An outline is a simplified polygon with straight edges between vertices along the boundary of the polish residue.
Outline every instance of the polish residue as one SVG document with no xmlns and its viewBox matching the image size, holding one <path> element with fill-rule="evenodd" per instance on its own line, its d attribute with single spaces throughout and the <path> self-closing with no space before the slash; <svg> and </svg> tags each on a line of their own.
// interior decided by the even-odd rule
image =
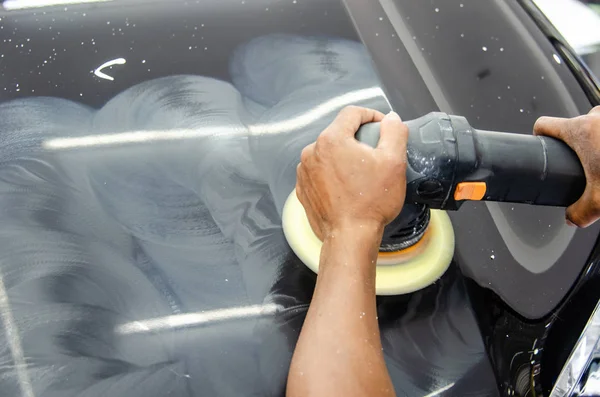
<svg viewBox="0 0 600 397">
<path fill-rule="evenodd" d="M 0 389 L 7 395 L 89 395 L 176 396 L 279 395 L 283 393 L 290 358 L 314 284 L 314 275 L 292 255 L 281 230 L 280 211 L 294 184 L 301 149 L 314 140 L 344 105 L 353 104 L 389 111 L 367 53 L 360 43 L 338 39 L 272 35 L 252 40 L 236 49 L 230 63 L 231 82 L 201 76 L 179 75 L 147 81 L 123 91 L 98 109 L 59 98 L 33 97 L 0 104 L 0 209 L 0 247 L 0 296 L 7 296 L 0 333 L 0 360 L 16 370 L 0 380 Z M 395 386 L 411 395 L 425 395 L 441 390 L 482 388 L 461 381 L 473 369 L 485 374 L 479 379 L 487 385 L 495 385 L 476 325 L 456 269 L 452 268 L 436 285 L 407 297 L 381 299 L 378 309 L 385 351 Z M 423 157 L 419 165 L 428 169 L 436 159 Z M 96 69 L 101 78 L 109 80 L 105 64 Z M 139 58 L 126 66 L 147 63 Z"/>
</svg>

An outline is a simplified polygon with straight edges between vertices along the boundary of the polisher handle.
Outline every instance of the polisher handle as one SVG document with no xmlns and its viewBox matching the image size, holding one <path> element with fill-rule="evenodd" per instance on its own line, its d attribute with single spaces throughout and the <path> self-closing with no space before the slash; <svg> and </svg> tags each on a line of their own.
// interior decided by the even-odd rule
<svg viewBox="0 0 600 397">
<path fill-rule="evenodd" d="M 434 112 L 417 119 L 405 122 L 409 128 L 407 180 L 407 201 L 427 205 L 434 209 L 455 210 L 466 200 L 479 200 L 565 207 L 571 205 L 582 195 L 586 182 L 584 172 L 578 157 L 566 144 L 553 138 L 511 133 L 477 130 L 471 127 L 464 117 L 448 115 L 444 113 Z M 357 140 L 375 147 L 379 139 L 379 122 L 363 125 L 356 135 Z"/>
</svg>

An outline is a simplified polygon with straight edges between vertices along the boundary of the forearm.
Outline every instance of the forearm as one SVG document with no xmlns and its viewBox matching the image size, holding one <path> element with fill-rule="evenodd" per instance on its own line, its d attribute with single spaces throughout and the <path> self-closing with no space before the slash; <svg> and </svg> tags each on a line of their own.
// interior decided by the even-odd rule
<svg viewBox="0 0 600 397">
<path fill-rule="evenodd" d="M 382 233 L 380 228 L 357 228 L 335 232 L 325 240 L 321 254 L 320 271 L 315 292 L 292 361 L 287 392 L 288 397 L 353 396 L 395 396 L 383 357 L 376 314 L 375 291 L 375 262 Z"/>
</svg>

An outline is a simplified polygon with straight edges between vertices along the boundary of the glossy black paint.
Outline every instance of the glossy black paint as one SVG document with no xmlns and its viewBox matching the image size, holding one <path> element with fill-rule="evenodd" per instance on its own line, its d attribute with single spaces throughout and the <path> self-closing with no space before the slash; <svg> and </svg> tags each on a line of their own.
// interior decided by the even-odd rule
<svg viewBox="0 0 600 397">
<path fill-rule="evenodd" d="M 133 236 L 136 276 L 130 278 L 111 262 L 90 262 L 97 278 L 58 270 L 24 290 L 9 285 L 7 296 L 18 322 L 29 319 L 20 299 L 27 297 L 43 310 L 67 303 L 77 304 L 77 315 L 67 311 L 53 313 L 59 321 L 47 324 L 31 322 L 31 332 L 23 332 L 23 349 L 30 374 L 30 390 L 23 386 L 19 365 L 7 337 L 7 316 L 2 316 L 0 355 L 10 363 L 1 369 L 0 386 L 7 396 L 27 395 L 26 389 L 43 396 L 110 395 L 283 395 L 289 363 L 317 278 L 286 248 L 277 211 L 295 181 L 289 175 L 304 140 L 313 139 L 335 114 L 334 110 L 296 133 L 301 141 L 269 139 L 251 144 L 261 147 L 262 156 L 247 164 L 238 161 L 247 154 L 234 138 L 222 137 L 197 141 L 198 156 L 212 164 L 211 173 L 187 182 L 200 191 L 223 184 L 224 193 L 211 197 L 192 195 L 193 204 L 215 221 L 199 234 L 161 253 L 148 254 L 148 237 L 179 237 L 171 227 L 185 221 L 172 211 L 166 226 L 157 220 L 152 230 L 129 228 L 124 234 Z M 379 68 L 390 102 L 407 119 L 438 109 L 465 115 L 478 128 L 529 133 L 536 117 L 545 114 L 571 116 L 589 109 L 589 102 L 570 70 L 530 56 L 530 48 L 551 57 L 551 44 L 524 11 L 511 2 L 478 1 L 396 2 L 416 40 L 413 46 L 397 37 L 384 9 L 377 3 L 356 2 L 360 18 L 351 11 L 354 26 L 338 0 L 242 1 L 235 5 L 216 1 L 140 1 L 127 0 L 1 13 L 0 106 L 23 106 L 11 99 L 45 96 L 68 99 L 97 109 L 129 87 L 157 78 L 185 74 L 232 80 L 229 65 L 232 51 L 253 38 L 278 33 L 320 37 L 311 52 L 320 67 L 333 76 L 344 76 L 348 57 L 334 45 L 339 38 L 358 40 L 356 26 Z M 544 273 L 534 274 L 518 265 L 504 244 L 486 207 L 470 203 L 453 217 L 458 247 L 451 269 L 435 284 L 412 295 L 378 298 L 378 311 L 386 360 L 398 395 L 491 396 L 528 391 L 528 373 L 544 371 L 544 362 L 531 364 L 531 353 L 544 335 L 557 307 L 585 266 L 596 269 L 597 260 L 586 261 L 599 229 L 578 232 L 560 261 Z M 77 196 L 88 186 L 74 183 L 83 173 L 108 202 L 124 212 L 111 212 L 106 223 L 126 223 L 147 208 L 160 208 L 163 191 L 178 188 L 161 168 L 191 176 L 198 165 L 189 147 L 158 142 L 147 145 L 111 147 L 57 155 L 58 171 L 39 170 L 27 162 L 24 169 L 40 171 L 17 179 L 22 185 L 14 202 L 6 192 L 0 196 L 15 209 L 2 216 L 51 233 L 71 224 L 90 226 L 105 212 L 80 213 L 80 207 L 95 206 L 96 196 Z M 155 333 L 115 336 L 113 327 L 122 321 L 208 312 L 253 304 L 274 305 L 276 311 L 255 318 L 234 318 Z M 357 87 L 349 83 L 347 88 L 323 86 L 308 95 L 268 105 L 272 119 L 290 117 L 289 103 L 303 111 Z M 535 246 L 541 226 L 562 227 L 562 213 L 528 208 L 519 208 L 521 221 L 511 220 Z M 190 109 L 208 105 L 216 89 L 199 106 L 186 100 L 199 92 L 175 78 L 160 81 L 167 104 Z M 9 155 L 16 146 L 22 158 L 47 159 L 35 138 L 11 141 L 14 127 L 8 121 L 0 130 L 7 141 Z M 92 73 L 101 63 L 123 56 L 128 62 L 105 70 L 115 81 L 102 80 Z M 74 239 L 82 250 L 103 240 L 93 229 Z M 148 121 L 147 128 L 187 129 L 186 114 L 164 126 Z M 232 252 L 254 259 L 250 268 L 217 248 L 229 246 Z M 143 110 L 151 98 L 139 88 L 132 94 Z M 30 201 L 49 191 L 53 199 L 49 208 Z M 105 297 L 129 296 L 124 305 L 105 305 Z M 507 13 L 508 6 L 518 20 L 490 15 L 490 7 Z M 356 103 L 386 110 L 382 100 L 368 99 Z M 146 164 L 160 171 L 155 179 L 137 169 Z M 117 120 L 104 120 L 118 125 L 104 134 L 130 131 Z M 143 301 L 142 287 L 157 292 L 155 300 Z M 199 252 L 189 250 L 203 245 L 207 235 L 219 238 Z M 88 284 L 103 286 L 105 295 L 96 298 Z M 59 123 L 58 137 L 78 134 Z M 214 208 L 233 200 L 239 204 L 218 212 Z M 0 170 L 15 164 L 6 152 Z M 531 39 L 526 46 L 516 42 L 525 31 Z M 424 53 L 420 63 L 413 60 L 415 46 Z M 43 251 L 42 239 L 27 248 Z M 440 105 L 439 93 L 444 94 L 449 110 Z M 315 66 L 307 60 L 298 73 Z M 579 282 L 592 281 L 590 270 Z M 434 72 L 423 78 L 423 65 Z M 440 84 L 437 91 L 430 88 L 433 80 Z M 13 178 L 1 182 L 12 188 Z M 220 155 L 209 157 L 208 148 Z M 127 198 L 135 207 L 123 206 Z M 67 122 L 75 115 L 64 113 Z M 21 214 L 32 209 L 32 217 Z M 281 170 L 282 178 L 271 176 Z"/>
<path fill-rule="evenodd" d="M 416 41 L 411 57 L 421 63 L 420 78 L 411 79 L 410 84 L 426 84 L 437 103 L 436 108 L 465 115 L 481 128 L 528 132 L 538 116 L 547 114 L 571 116 L 587 112 L 592 105 L 597 105 L 599 92 L 594 79 L 560 36 L 530 1 L 515 2 L 433 2 L 427 5 L 405 1 L 380 1 L 381 7 L 371 7 L 358 1 L 347 0 L 358 29 L 373 56 L 392 104 L 400 108 L 407 100 L 402 94 L 408 87 L 400 77 L 403 66 L 396 70 L 393 65 L 402 65 L 409 53 L 405 48 L 394 49 L 400 41 L 398 35 Z M 587 233 L 587 237 L 575 236 L 568 253 L 544 275 L 534 275 L 506 265 L 507 258 L 501 255 L 510 291 L 495 288 L 505 298 L 505 302 L 479 282 L 468 281 L 469 294 L 503 395 L 547 394 L 598 299 L 597 293 L 590 295 L 589 291 L 597 291 L 593 275 L 597 266 L 595 253 L 586 259 L 598 233 L 597 229 Z M 457 229 L 458 240 L 467 234 L 477 242 L 470 246 L 477 249 L 495 239 L 488 227 L 494 223 L 488 218 L 482 222 L 481 205 L 473 205 L 473 211 L 464 210 L 452 216 L 455 226 L 479 222 L 488 228 Z M 547 315 L 533 315 L 535 311 L 527 310 L 523 304 L 536 306 L 545 301 L 554 307 L 558 300 L 565 302 L 587 302 L 576 309 L 577 303 L 564 303 Z M 536 94 L 551 89 L 541 81 L 552 68 L 563 85 L 558 91 Z M 464 266 L 469 264 L 472 251 L 461 258 L 461 241 L 457 241 L 459 262 L 467 275 L 474 271 Z M 543 215 L 533 208 L 523 214 L 522 224 L 532 223 L 534 218 Z M 391 23 L 382 27 L 371 23 L 382 12 L 387 13 Z M 563 284 L 563 277 L 575 278 L 583 274 L 575 288 L 567 294 L 569 282 Z M 516 116 L 511 105 L 528 102 L 530 107 L 523 107 Z M 530 287 L 521 289 L 520 296 L 508 296 L 519 290 L 517 279 Z M 536 50 L 519 50 L 519 44 L 529 42 Z M 557 56 L 563 63 L 543 61 L 543 54 L 549 60 Z M 509 81 L 522 78 L 523 82 L 516 87 Z M 541 233 L 539 225 L 537 231 L 531 230 L 528 235 Z M 577 111 L 567 102 L 576 101 Z M 424 105 L 422 112 L 431 110 L 430 105 Z M 576 260 L 572 255 L 576 252 L 580 253 Z M 471 70 L 475 78 L 468 78 Z M 499 77 L 504 71 L 511 73 Z M 482 65 L 477 72 L 476 64 Z"/>
<path fill-rule="evenodd" d="M 537 7 L 532 0 L 519 0 L 519 2 L 527 13 L 528 13 L 555 48 L 560 55 L 567 63 L 588 99 L 594 106 L 600 105 L 600 84 L 597 78 L 586 64 L 579 57 L 564 38 L 541 11 Z"/>
</svg>

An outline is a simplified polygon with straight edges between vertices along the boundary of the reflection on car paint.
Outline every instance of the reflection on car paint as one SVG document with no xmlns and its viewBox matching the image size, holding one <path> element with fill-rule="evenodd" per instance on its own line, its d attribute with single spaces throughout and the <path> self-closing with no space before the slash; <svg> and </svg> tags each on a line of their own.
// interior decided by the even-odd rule
<svg viewBox="0 0 600 397">
<path fill-rule="evenodd" d="M 301 149 L 313 140 L 347 101 L 386 111 L 390 106 L 374 87 L 378 84 L 363 46 L 352 41 L 273 34 L 251 41 L 235 52 L 231 62 L 233 84 L 201 76 L 174 76 L 148 81 L 122 92 L 98 110 L 64 99 L 35 97 L 0 104 L 0 130 L 4 132 L 0 172 L 1 246 L 0 268 L 7 304 L 1 308 L 4 330 L 0 335 L 0 360 L 11 363 L 0 387 L 6 395 L 57 396 L 133 395 L 158 396 L 283 395 L 289 363 L 314 286 L 315 276 L 290 252 L 280 226 L 282 205 L 295 183 L 295 171 Z M 386 360 L 399 395 L 497 395 L 494 380 L 462 280 L 455 265 L 438 283 L 413 295 L 379 298 L 378 309 Z M 176 139 L 113 139 L 107 144 L 77 144 L 77 139 L 134 136 L 139 132 L 174 134 Z M 193 135 L 179 140 L 188 132 L 213 130 L 218 133 Z"/>
</svg>

